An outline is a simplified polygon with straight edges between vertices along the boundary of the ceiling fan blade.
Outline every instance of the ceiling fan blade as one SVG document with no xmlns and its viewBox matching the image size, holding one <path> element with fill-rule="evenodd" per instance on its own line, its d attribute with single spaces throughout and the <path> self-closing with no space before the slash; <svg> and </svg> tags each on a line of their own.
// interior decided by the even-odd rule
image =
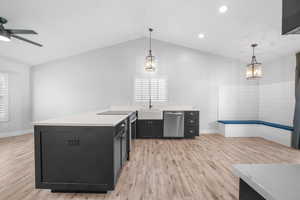
<svg viewBox="0 0 300 200">
<path fill-rule="evenodd" d="M 29 30 L 17 29 L 6 29 L 6 31 L 7 31 L 11 34 L 36 34 L 38 33 L 33 30 Z"/>
<path fill-rule="evenodd" d="M 42 47 L 43 45 L 32 41 L 22 37 L 16 35 L 12 35 L 10 36 L 20 40 L 30 43 L 37 46 Z"/>
</svg>

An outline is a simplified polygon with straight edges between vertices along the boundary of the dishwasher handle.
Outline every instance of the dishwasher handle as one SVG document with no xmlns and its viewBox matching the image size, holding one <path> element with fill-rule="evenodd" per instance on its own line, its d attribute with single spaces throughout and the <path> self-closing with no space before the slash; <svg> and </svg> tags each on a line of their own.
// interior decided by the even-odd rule
<svg viewBox="0 0 300 200">
<path fill-rule="evenodd" d="M 181 112 L 166 112 L 163 114 L 168 115 L 181 115 L 179 116 L 185 115 Z"/>
</svg>

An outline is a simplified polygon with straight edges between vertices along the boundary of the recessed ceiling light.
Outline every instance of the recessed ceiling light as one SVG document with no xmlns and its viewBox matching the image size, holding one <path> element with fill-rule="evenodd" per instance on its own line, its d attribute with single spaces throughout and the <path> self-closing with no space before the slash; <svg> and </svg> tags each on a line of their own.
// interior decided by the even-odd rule
<svg viewBox="0 0 300 200">
<path fill-rule="evenodd" d="M 205 34 L 201 33 L 198 35 L 198 38 L 203 39 L 205 36 Z"/>
<path fill-rule="evenodd" d="M 228 7 L 225 5 L 224 5 L 220 7 L 219 10 L 220 13 L 226 13 L 228 11 Z"/>
</svg>

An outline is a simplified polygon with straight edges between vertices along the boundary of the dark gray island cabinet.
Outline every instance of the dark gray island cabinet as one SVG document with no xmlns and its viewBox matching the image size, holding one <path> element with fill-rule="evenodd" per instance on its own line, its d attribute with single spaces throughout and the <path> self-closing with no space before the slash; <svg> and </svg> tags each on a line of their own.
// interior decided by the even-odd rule
<svg viewBox="0 0 300 200">
<path fill-rule="evenodd" d="M 90 116 L 90 122 L 87 116 L 83 117 L 83 122 L 81 122 L 80 117 L 62 119 L 60 120 L 53 120 L 35 123 L 34 128 L 35 154 L 35 166 L 36 188 L 45 189 L 50 189 L 54 192 L 104 192 L 114 189 L 123 166 L 127 160 L 128 152 L 127 148 L 128 138 L 127 121 L 126 117 L 116 116 Z M 92 119 L 94 117 L 97 119 Z"/>
<path fill-rule="evenodd" d="M 240 179 L 239 190 L 239 200 L 299 200 L 300 194 L 299 186 L 300 174 L 300 164 L 238 164 L 233 166 L 233 173 Z"/>
</svg>

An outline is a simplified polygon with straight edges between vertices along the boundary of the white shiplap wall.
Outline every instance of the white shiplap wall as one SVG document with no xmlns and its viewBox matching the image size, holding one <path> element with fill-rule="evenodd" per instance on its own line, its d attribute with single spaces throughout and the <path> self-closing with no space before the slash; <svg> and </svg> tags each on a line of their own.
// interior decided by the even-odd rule
<svg viewBox="0 0 300 200">
<path fill-rule="evenodd" d="M 264 63 L 264 77 L 260 80 L 259 89 L 259 114 L 260 120 L 287 125 L 293 125 L 293 120 L 295 101 L 295 84 L 294 79 L 295 73 L 296 59 L 295 55 L 290 55 L 273 61 L 268 63 Z"/>
<path fill-rule="evenodd" d="M 224 120 L 258 120 L 258 113 L 259 98 L 258 85 L 250 85 L 248 86 L 221 86 L 219 89 L 219 119 Z"/>
<path fill-rule="evenodd" d="M 294 82 L 290 81 L 291 82 L 284 82 L 269 84 L 261 85 L 259 90 L 260 94 L 260 105 L 259 103 L 260 111 L 260 119 L 271 122 L 278 123 L 286 125 L 292 125 L 293 119 L 295 101 L 294 98 Z"/>
</svg>

